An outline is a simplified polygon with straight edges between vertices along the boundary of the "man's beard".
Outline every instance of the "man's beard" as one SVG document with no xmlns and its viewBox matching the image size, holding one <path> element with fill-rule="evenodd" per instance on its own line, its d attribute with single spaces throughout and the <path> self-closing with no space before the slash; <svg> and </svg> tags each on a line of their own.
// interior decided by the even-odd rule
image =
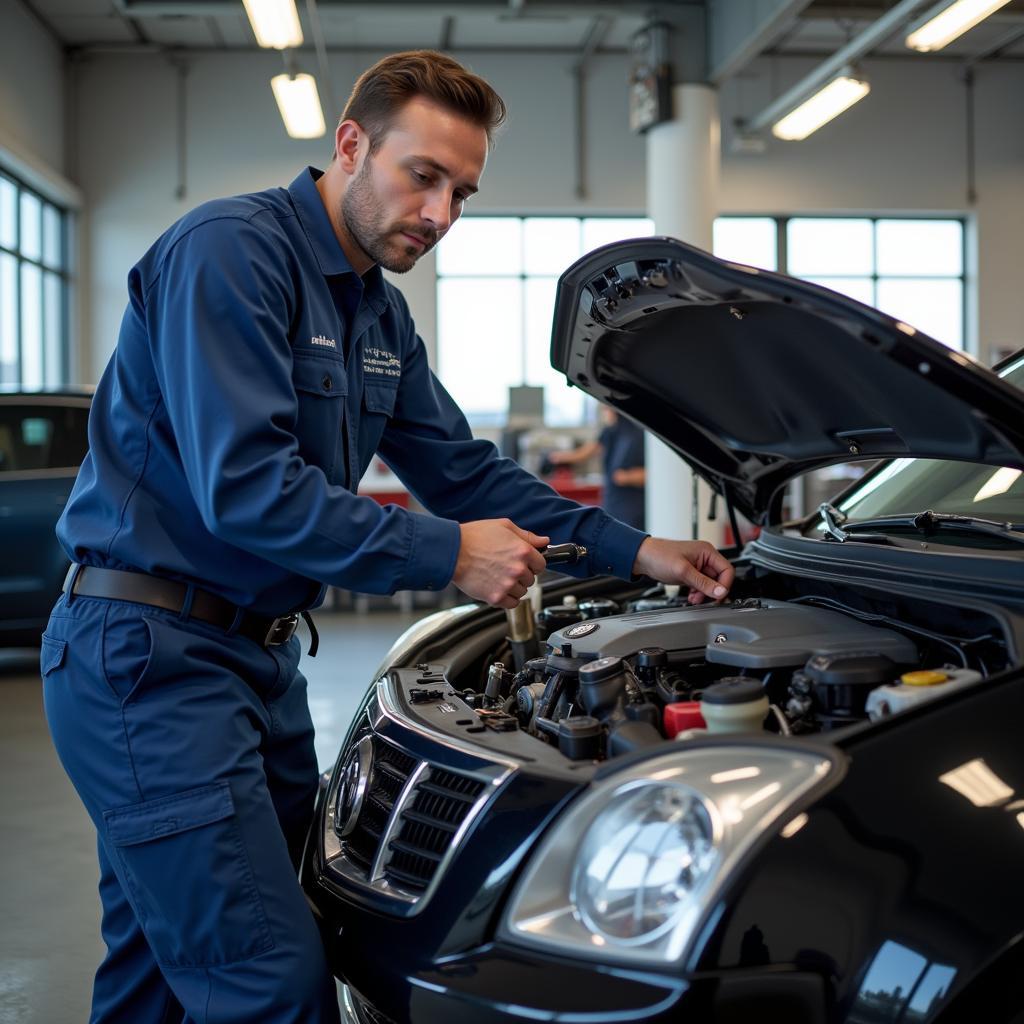
<svg viewBox="0 0 1024 1024">
<path fill-rule="evenodd" d="M 380 202 L 371 180 L 371 160 L 368 156 L 356 177 L 352 180 L 341 201 L 341 218 L 350 237 L 373 262 L 392 272 L 404 273 L 412 269 L 418 259 L 432 248 L 438 240 L 436 231 L 429 227 L 399 223 L 385 227 L 380 210 Z M 422 239 L 425 246 L 420 247 L 396 237 L 401 232 Z"/>
</svg>

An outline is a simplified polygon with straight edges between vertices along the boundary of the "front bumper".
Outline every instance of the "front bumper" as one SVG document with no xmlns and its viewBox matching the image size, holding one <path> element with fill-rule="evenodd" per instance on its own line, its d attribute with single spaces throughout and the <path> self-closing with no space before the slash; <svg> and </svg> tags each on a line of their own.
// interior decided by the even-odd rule
<svg viewBox="0 0 1024 1024">
<path fill-rule="evenodd" d="M 758 1020 L 785 1020 L 789 1024 L 823 1024 L 828 1020 L 826 983 L 819 974 L 774 968 L 740 970 L 680 979 L 523 957 L 519 954 L 490 950 L 403 979 L 361 977 L 362 991 L 355 984 L 342 986 L 343 1024 L 518 1024 L 540 1021 L 591 1024 L 634 1022 L 653 1024 L 687 1021 L 713 1021 L 728 1024 Z M 362 993 L 373 989 L 380 1002 Z"/>
</svg>

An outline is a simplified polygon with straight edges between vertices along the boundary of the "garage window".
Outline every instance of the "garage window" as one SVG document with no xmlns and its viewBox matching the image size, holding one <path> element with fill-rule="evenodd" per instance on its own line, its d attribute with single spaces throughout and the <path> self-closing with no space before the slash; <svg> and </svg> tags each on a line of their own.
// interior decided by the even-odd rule
<svg viewBox="0 0 1024 1024">
<path fill-rule="evenodd" d="M 780 270 L 848 295 L 912 325 L 953 348 L 963 351 L 965 335 L 965 237 L 963 220 L 951 218 L 767 217 L 722 217 L 715 223 L 714 248 L 717 255 L 771 270 Z"/>
<path fill-rule="evenodd" d="M 437 250 L 437 327 L 439 376 L 474 426 L 499 426 L 506 419 L 509 387 L 524 384 L 544 387 L 545 422 L 551 426 L 577 426 L 594 419 L 593 403 L 576 389 L 570 389 L 549 364 L 550 333 L 557 277 L 576 259 L 602 244 L 654 233 L 654 222 L 645 218 L 507 217 L 466 217 Z M 714 252 L 724 258 L 803 277 L 883 310 L 957 349 L 964 347 L 964 226 L 958 218 L 762 217 L 719 217 L 714 224 Z"/>
<path fill-rule="evenodd" d="M 66 383 L 68 375 L 68 343 L 67 320 L 69 282 L 68 265 L 68 213 L 11 176 L 0 172 L 0 384 L 20 384 L 28 387 L 55 386 Z"/>
<path fill-rule="evenodd" d="M 437 311 L 438 369 L 440 378 L 474 426 L 498 426 L 506 419 L 509 386 L 543 386 L 545 422 L 549 425 L 578 425 L 593 417 L 586 412 L 593 403 L 551 368 L 548 354 L 557 277 L 576 259 L 602 244 L 653 233 L 653 221 L 643 218 L 514 217 L 466 217 L 437 250 Z"/>
</svg>

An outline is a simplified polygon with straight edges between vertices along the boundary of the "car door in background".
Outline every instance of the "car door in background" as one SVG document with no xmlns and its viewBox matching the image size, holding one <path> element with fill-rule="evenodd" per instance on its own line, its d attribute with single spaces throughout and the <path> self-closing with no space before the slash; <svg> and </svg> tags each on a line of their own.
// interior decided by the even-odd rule
<svg viewBox="0 0 1024 1024">
<path fill-rule="evenodd" d="M 88 396 L 83 394 L 0 394 L 0 646 L 36 644 L 69 563 L 53 533 L 87 449 Z"/>
</svg>

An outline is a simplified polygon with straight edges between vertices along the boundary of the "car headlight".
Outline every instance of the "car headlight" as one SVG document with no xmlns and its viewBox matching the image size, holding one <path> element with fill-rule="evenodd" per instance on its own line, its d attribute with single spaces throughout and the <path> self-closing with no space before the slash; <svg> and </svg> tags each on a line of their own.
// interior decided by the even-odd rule
<svg viewBox="0 0 1024 1024">
<path fill-rule="evenodd" d="M 616 958 L 652 964 L 677 962 L 684 956 L 718 891 L 749 848 L 837 765 L 828 754 L 782 744 L 742 742 L 728 745 L 717 744 L 673 750 L 615 772 L 614 765 L 560 816 L 533 857 L 513 894 L 503 927 L 510 940 L 602 959 Z"/>
</svg>

